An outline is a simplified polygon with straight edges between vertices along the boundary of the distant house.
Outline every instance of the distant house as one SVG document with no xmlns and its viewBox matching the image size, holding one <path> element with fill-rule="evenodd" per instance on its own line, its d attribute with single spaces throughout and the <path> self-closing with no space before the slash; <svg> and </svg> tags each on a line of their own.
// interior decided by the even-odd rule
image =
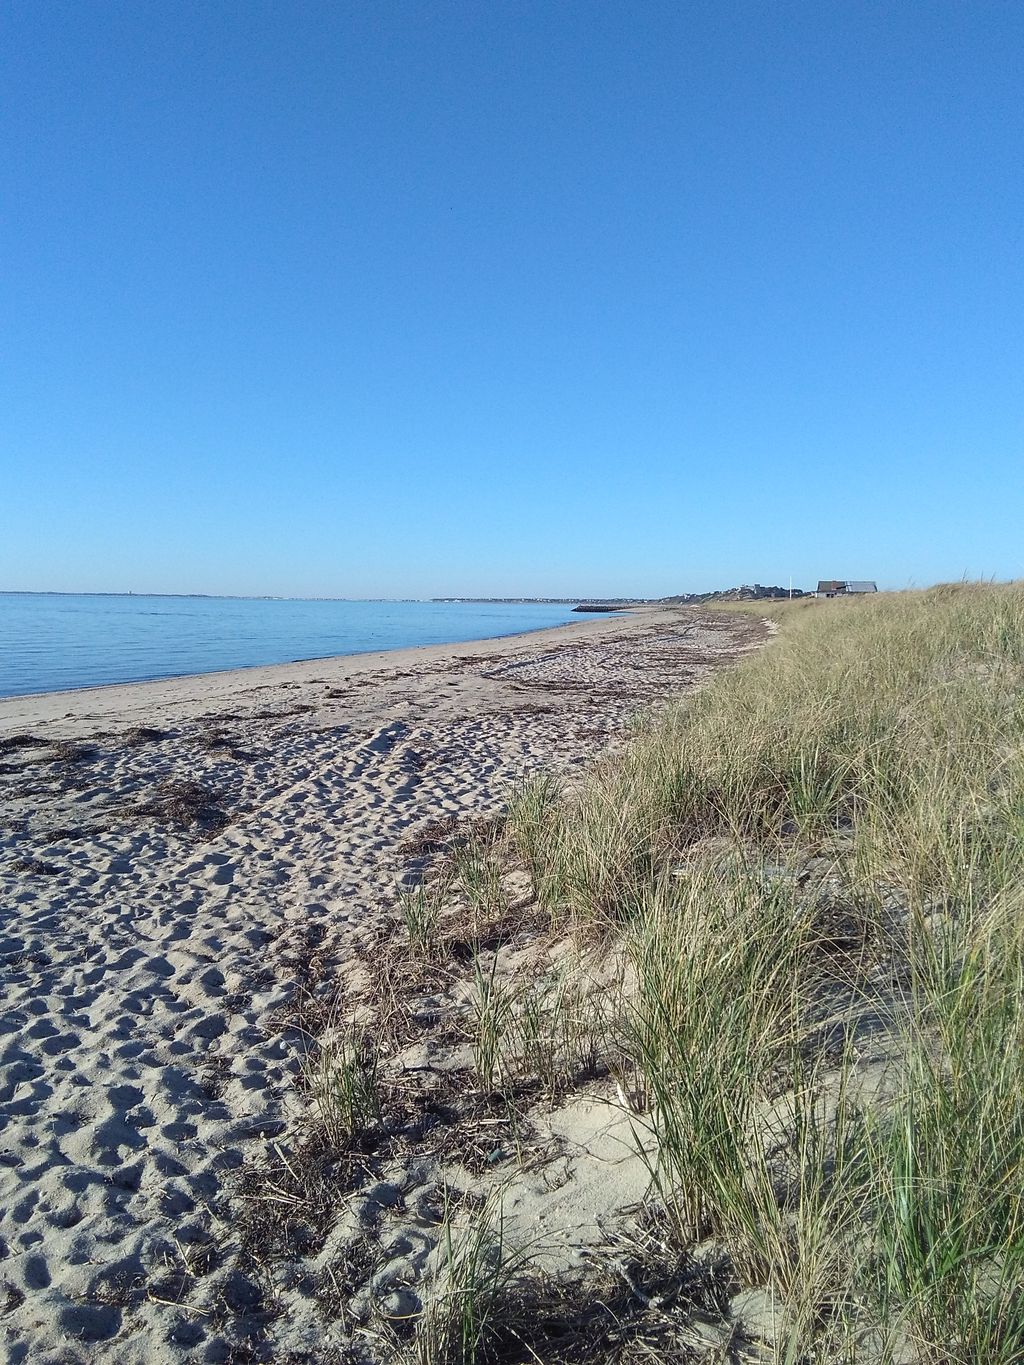
<svg viewBox="0 0 1024 1365">
<path fill-rule="evenodd" d="M 815 596 L 828 598 L 877 592 L 877 586 L 874 581 L 858 580 L 822 580 L 818 582 Z"/>
</svg>

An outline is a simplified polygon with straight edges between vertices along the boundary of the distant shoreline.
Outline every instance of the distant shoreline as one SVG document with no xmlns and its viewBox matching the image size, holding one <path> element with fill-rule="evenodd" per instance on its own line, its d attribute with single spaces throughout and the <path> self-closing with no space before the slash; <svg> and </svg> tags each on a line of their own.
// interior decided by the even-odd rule
<svg viewBox="0 0 1024 1365">
<path fill-rule="evenodd" d="M 655 600 L 640 598 L 601 598 L 584 595 L 542 596 L 441 596 L 419 597 L 403 596 L 391 597 L 307 596 L 299 595 L 154 592 L 0 589 L 0 597 L 84 597 L 192 600 L 276 602 L 389 603 L 455 604 L 563 605 L 601 601 L 628 604 L 643 603 Z"/>
</svg>

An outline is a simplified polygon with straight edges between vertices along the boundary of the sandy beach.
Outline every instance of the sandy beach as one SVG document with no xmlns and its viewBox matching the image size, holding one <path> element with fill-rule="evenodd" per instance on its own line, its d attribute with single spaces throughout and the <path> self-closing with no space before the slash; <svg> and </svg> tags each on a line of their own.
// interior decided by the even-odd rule
<svg viewBox="0 0 1024 1365">
<path fill-rule="evenodd" d="M 280 1190 L 272 1218 L 284 1219 L 298 1197 L 280 1173 L 308 1117 L 309 1098 L 298 1081 L 311 1038 L 330 1011 L 358 1005 L 395 918 L 395 888 L 410 872 L 410 835 L 428 826 L 493 817 L 515 780 L 538 771 L 571 776 L 618 742 L 635 713 L 697 686 L 764 637 L 764 625 L 746 617 L 650 609 L 517 637 L 0 701 L 0 956 L 4 985 L 0 1066 L 0 1305 L 7 1361 L 46 1365 L 86 1362 L 341 1361 L 379 1358 L 373 1321 L 415 1311 L 415 1282 L 433 1251 L 431 1230 L 447 1161 L 437 1140 L 367 1155 L 340 1197 L 264 1257 L 254 1252 L 253 1191 Z M 571 1141 L 589 1121 L 598 1150 L 605 1119 L 576 1113 Z M 432 1055 L 429 1017 L 413 1063 L 429 1071 Z M 557 1156 L 570 1189 L 573 1163 L 564 1141 Z"/>
</svg>

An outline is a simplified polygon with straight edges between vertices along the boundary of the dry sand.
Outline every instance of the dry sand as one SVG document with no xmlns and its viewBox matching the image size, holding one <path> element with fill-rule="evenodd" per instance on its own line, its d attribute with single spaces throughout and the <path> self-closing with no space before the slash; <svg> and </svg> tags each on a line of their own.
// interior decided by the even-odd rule
<svg viewBox="0 0 1024 1365">
<path fill-rule="evenodd" d="M 394 923 L 394 883 L 409 869 L 401 840 L 428 819 L 494 815 L 513 780 L 537 770 L 571 774 L 616 740 L 635 712 L 697 685 L 764 634 L 749 617 L 649 610 L 506 639 L 0 701 L 0 964 L 4 988 L 0 1055 L 0 1316 L 8 1361 L 44 1365 L 96 1362 L 331 1361 L 380 1358 L 373 1323 L 417 1308 L 415 1286 L 433 1251 L 443 1168 L 437 1141 L 366 1156 L 333 1195 L 299 1205 L 289 1165 L 310 1104 L 297 1082 L 319 1003 L 358 996 Z M 643 1180 L 608 1116 L 588 1098 L 539 1122 L 538 1160 L 520 1167 L 510 1202 L 570 1245 L 594 1240 L 602 1214 L 641 1196 Z M 429 1020 L 421 1053 L 430 1068 Z M 494 1145 L 483 1117 L 479 1141 Z"/>
</svg>

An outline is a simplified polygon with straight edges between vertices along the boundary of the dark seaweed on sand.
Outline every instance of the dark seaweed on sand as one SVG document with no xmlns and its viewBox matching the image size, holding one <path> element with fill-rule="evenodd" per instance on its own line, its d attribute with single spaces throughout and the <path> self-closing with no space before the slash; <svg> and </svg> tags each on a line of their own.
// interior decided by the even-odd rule
<svg viewBox="0 0 1024 1365">
<path fill-rule="evenodd" d="M 138 804 L 133 808 L 135 814 L 150 817 L 165 823 L 186 827 L 194 826 L 204 833 L 214 834 L 230 822 L 230 818 L 217 803 L 217 794 L 197 782 L 168 780 L 158 784 L 155 796 L 148 801 Z"/>
<path fill-rule="evenodd" d="M 19 858 L 12 863 L 12 868 L 16 873 L 31 875 L 52 875 L 60 871 L 57 867 L 35 858 Z"/>
<path fill-rule="evenodd" d="M 128 730 L 124 736 L 125 746 L 136 747 L 146 743 L 155 742 L 166 738 L 166 733 L 153 727 L 141 726 L 135 726 Z"/>
<path fill-rule="evenodd" d="M 243 760 L 248 756 L 245 750 L 238 746 L 234 738 L 218 728 L 211 728 L 201 731 L 197 741 L 200 747 L 211 753 L 221 753 L 230 758 L 238 760 Z"/>
<path fill-rule="evenodd" d="M 40 748 L 49 746 L 50 740 L 41 738 L 28 733 L 20 733 L 0 738 L 0 754 L 5 754 L 23 748 Z"/>
<path fill-rule="evenodd" d="M 70 764 L 82 762 L 95 756 L 98 751 L 95 746 L 64 739 L 52 743 L 51 756 L 54 761 Z"/>
<path fill-rule="evenodd" d="M 253 719 L 280 720 L 294 715 L 310 713 L 315 710 L 315 706 L 305 703 L 297 703 L 292 706 L 277 710 L 273 709 L 265 709 L 253 712 Z"/>
<path fill-rule="evenodd" d="M 45 832 L 43 842 L 47 844 L 54 844 L 60 842 L 75 841 L 93 838 L 105 834 L 109 828 L 105 825 L 97 824 L 92 825 L 70 826 L 57 826 Z"/>
<path fill-rule="evenodd" d="M 503 818 L 479 816 L 468 818 L 456 814 L 431 820 L 404 836 L 399 845 L 399 851 L 407 857 L 427 856 L 439 853 L 450 853 L 454 849 L 475 840 L 485 845 L 491 843 L 502 828 Z"/>
</svg>

